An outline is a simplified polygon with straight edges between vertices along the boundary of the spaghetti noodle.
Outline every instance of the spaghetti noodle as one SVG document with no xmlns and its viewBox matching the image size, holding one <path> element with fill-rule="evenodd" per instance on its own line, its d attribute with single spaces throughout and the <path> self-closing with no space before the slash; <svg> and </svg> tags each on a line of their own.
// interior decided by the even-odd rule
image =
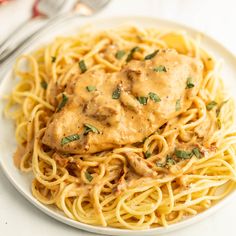
<svg viewBox="0 0 236 236">
<path fill-rule="evenodd" d="M 9 97 L 5 112 L 7 116 L 13 119 L 16 125 L 16 137 L 18 145 L 14 160 L 22 172 L 32 172 L 34 176 L 32 183 L 32 192 L 35 198 L 47 205 L 54 205 L 63 211 L 68 218 L 88 224 L 131 229 L 144 229 L 169 225 L 208 209 L 217 201 L 225 197 L 235 187 L 236 175 L 235 157 L 236 153 L 236 131 L 232 131 L 232 126 L 234 122 L 234 105 L 232 100 L 227 98 L 223 89 L 223 84 L 219 73 L 220 65 L 199 46 L 199 42 L 192 39 L 185 32 L 167 31 L 162 31 L 152 28 L 144 29 L 132 26 L 96 32 L 84 29 L 78 35 L 69 37 L 58 37 L 51 43 L 28 55 L 23 55 L 17 60 L 14 70 L 16 75 L 20 80 Z M 142 60 L 145 56 L 158 49 L 172 48 L 181 54 L 200 59 L 204 66 L 201 87 L 190 108 L 176 117 L 172 118 L 141 143 L 136 143 L 93 154 L 75 155 L 68 153 L 63 158 L 53 149 L 43 144 L 42 139 L 48 123 L 58 107 L 58 102 L 62 95 L 63 89 L 58 93 L 53 93 L 53 85 L 57 85 L 63 87 L 74 74 L 83 73 L 83 67 L 77 65 L 79 61 L 84 60 L 88 71 L 101 70 L 107 73 L 119 72 L 126 63 L 128 53 L 135 47 L 142 49 L 132 53 L 132 60 Z M 156 174 L 154 178 L 135 175 L 124 153 L 135 153 L 151 165 Z M 183 148 L 170 153 L 177 144 Z M 26 61 L 26 70 L 22 70 L 22 61 Z M 160 161 L 160 156 L 166 156 L 165 161 Z M 185 151 L 187 147 L 193 147 L 190 152 Z"/>
</svg>

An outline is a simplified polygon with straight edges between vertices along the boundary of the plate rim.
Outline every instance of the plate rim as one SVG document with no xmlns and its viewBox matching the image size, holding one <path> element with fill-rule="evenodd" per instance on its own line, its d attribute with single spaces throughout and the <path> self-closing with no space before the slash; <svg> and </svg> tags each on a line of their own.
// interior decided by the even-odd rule
<svg viewBox="0 0 236 236">
<path fill-rule="evenodd" d="M 236 196 L 236 190 L 233 191 L 224 198 L 209 208 L 202 212 L 196 215 L 189 218 L 173 224 L 167 226 L 141 230 L 137 230 L 123 229 L 108 227 L 96 226 L 83 223 L 73 220 L 54 211 L 38 201 L 33 196 L 28 193 L 19 185 L 17 183 L 13 177 L 8 171 L 7 167 L 4 163 L 2 158 L 0 158 L 0 166 L 3 172 L 6 177 L 20 194 L 37 208 L 43 212 L 47 215 L 63 223 L 79 229 L 94 233 L 104 234 L 111 235 L 127 235 L 131 236 L 136 235 L 152 235 L 160 233 L 168 233 L 178 229 L 181 229 L 187 226 L 189 226 L 201 220 L 214 213 L 228 203 L 232 198 Z M 133 15 L 127 16 L 94 16 L 86 19 L 82 24 L 78 24 L 80 27 L 88 23 L 96 26 L 100 22 L 109 21 L 124 20 L 133 21 L 137 20 L 152 21 L 157 23 L 159 22 L 167 24 L 174 28 L 182 29 L 195 34 L 201 34 L 210 41 L 214 43 L 217 47 L 224 51 L 231 59 L 235 60 L 235 67 L 236 65 L 236 56 L 226 47 L 220 42 L 215 39 L 211 36 L 206 33 L 191 26 L 171 20 L 162 18 L 155 17 L 151 17 L 139 15 Z M 15 61 L 16 55 L 10 59 L 10 60 L 3 64 L 3 70 L 2 74 L 3 80 L 0 81 L 0 88 L 3 82 L 6 78 L 6 74 L 10 72 L 10 67 L 12 62 Z M 33 42 L 37 39 L 29 41 L 22 50 L 26 50 L 29 46 Z"/>
</svg>

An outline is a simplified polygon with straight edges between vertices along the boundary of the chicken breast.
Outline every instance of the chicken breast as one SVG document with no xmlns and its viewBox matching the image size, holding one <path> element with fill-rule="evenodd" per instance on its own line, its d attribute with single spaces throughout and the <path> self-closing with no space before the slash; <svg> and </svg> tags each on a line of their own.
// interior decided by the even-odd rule
<svg viewBox="0 0 236 236">
<path fill-rule="evenodd" d="M 203 68 L 202 64 L 199 60 L 180 54 L 173 50 L 162 50 L 154 57 L 148 60 L 139 61 L 133 60 L 126 64 L 120 72 L 112 73 L 107 73 L 100 71 L 89 71 L 76 77 L 71 79 L 66 88 L 64 94 L 68 99 L 64 107 L 55 113 L 50 121 L 47 125 L 43 139 L 43 143 L 56 150 L 68 153 L 80 154 L 87 153 L 94 153 L 128 144 L 139 142 L 156 131 L 162 125 L 170 119 L 176 116 L 190 107 L 193 99 L 198 92 L 202 78 L 202 72 Z"/>
</svg>

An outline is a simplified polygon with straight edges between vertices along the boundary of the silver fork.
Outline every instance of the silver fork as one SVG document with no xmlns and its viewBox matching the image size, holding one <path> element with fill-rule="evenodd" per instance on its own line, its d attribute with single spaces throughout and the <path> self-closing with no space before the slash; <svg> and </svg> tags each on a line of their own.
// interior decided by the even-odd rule
<svg viewBox="0 0 236 236">
<path fill-rule="evenodd" d="M 26 43 L 33 38 L 38 36 L 44 30 L 52 28 L 56 24 L 61 23 L 75 15 L 80 15 L 87 16 L 95 14 L 106 6 L 111 0 L 79 0 L 81 1 L 76 0 L 63 0 L 57 1 L 53 0 L 53 3 L 59 2 L 58 3 L 56 12 L 53 5 L 49 6 L 44 5 L 39 8 L 48 15 L 58 12 L 54 16 L 50 18 L 46 24 L 42 26 L 35 32 L 19 42 L 13 46 L 14 38 L 16 33 L 12 33 L 3 43 L 0 47 L 0 64 L 6 60 L 16 51 Z M 70 9 L 68 3 L 65 9 L 63 5 L 65 2 L 70 2 Z M 73 8 L 74 12 L 73 14 L 66 14 Z M 21 30 L 25 25 L 21 26 Z M 48 2 L 52 2 L 52 0 Z M 51 8 L 51 10 L 48 9 Z M 73 5 L 72 2 L 73 1 Z"/>
<path fill-rule="evenodd" d="M 37 11 L 46 16 L 52 18 L 59 14 L 63 13 L 61 12 L 69 11 L 69 6 L 71 9 L 72 3 L 76 0 L 67 0 L 69 1 L 63 0 L 56 0 L 58 1 L 52 0 L 40 0 L 36 6 Z M 16 39 L 18 34 L 28 25 L 28 23 L 35 19 L 37 17 L 32 16 L 32 18 L 30 18 L 23 22 L 1 43 L 0 49 L 0 53 L 1 57 L 2 57 L 8 53 L 13 43 L 16 43 Z"/>
</svg>

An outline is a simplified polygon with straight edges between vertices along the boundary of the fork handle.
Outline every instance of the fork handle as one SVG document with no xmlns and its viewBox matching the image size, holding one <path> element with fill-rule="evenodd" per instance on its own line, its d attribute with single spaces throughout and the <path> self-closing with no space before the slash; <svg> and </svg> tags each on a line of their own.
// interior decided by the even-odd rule
<svg viewBox="0 0 236 236">
<path fill-rule="evenodd" d="M 5 40 L 5 44 L 0 46 L 0 63 L 2 63 L 6 60 L 13 54 L 21 47 L 25 44 L 30 40 L 36 37 L 41 34 L 42 31 L 50 29 L 50 28 L 61 21 L 62 22 L 68 18 L 70 18 L 73 16 L 71 15 L 56 15 L 56 16 L 48 20 L 48 22 L 42 26 L 35 32 L 27 37 L 21 40 L 15 45 L 14 44 L 14 47 L 12 43 L 15 36 L 14 32 L 12 33 L 13 37 L 10 37 L 9 35 L 10 40 L 9 41 Z M 21 28 L 21 29 L 26 25 L 22 23 Z"/>
<path fill-rule="evenodd" d="M 1 43 L 0 48 L 0 56 L 14 40 L 15 39 L 17 34 L 21 31 L 22 31 L 23 27 L 24 29 L 30 21 L 30 19 L 28 19 L 24 21 L 19 25 L 18 25 L 16 29 L 11 32 L 10 35 L 8 35 L 6 39 Z"/>
</svg>

